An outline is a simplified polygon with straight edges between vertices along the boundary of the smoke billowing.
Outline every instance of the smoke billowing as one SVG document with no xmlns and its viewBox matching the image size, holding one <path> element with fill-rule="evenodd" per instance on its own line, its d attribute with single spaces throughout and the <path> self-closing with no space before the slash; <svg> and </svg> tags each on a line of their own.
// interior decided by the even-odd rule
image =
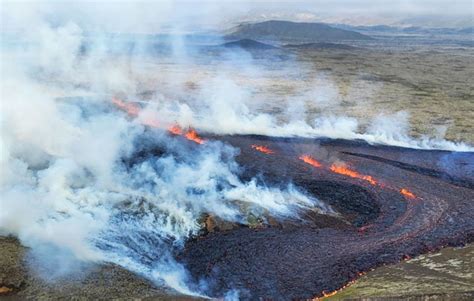
<svg viewBox="0 0 474 301">
<path fill-rule="evenodd" d="M 245 79 L 236 80 L 233 75 L 235 68 L 255 79 L 268 72 L 267 65 L 256 63 L 250 54 L 243 51 L 207 58 L 198 46 L 193 46 L 182 36 L 168 36 L 163 47 L 140 35 L 114 35 L 99 28 L 85 28 L 80 23 L 55 17 L 63 10 L 48 7 L 33 12 L 15 11 L 13 15 L 20 28 L 16 35 L 4 34 L 2 45 L 1 167 L 0 234 L 16 236 L 37 254 L 36 259 L 47 264 L 53 257 L 62 260 L 64 269 L 59 274 L 71 272 L 76 266 L 73 262 L 111 262 L 186 294 L 206 295 L 205 281 L 193 283 L 187 279 L 186 269 L 173 259 L 173 250 L 181 247 L 186 239 L 199 233 L 203 216 L 208 214 L 232 222 L 247 224 L 249 216 L 297 217 L 300 210 L 309 208 L 330 214 L 332 209 L 290 184 L 283 188 L 264 186 L 256 180 L 245 182 L 239 178 L 240 170 L 234 160 L 239 151 L 217 141 L 210 141 L 202 146 L 178 140 L 166 133 L 166 128 L 174 124 L 216 134 L 258 134 L 277 136 L 329 137 L 351 139 L 364 139 L 370 142 L 420 148 L 439 148 L 453 150 L 473 150 L 470 146 L 441 139 L 413 139 L 408 134 L 408 117 L 405 113 L 376 117 L 365 132 L 361 132 L 358 119 L 324 113 L 339 92 L 327 82 L 309 92 L 321 109 L 321 114 L 309 122 L 305 118 L 305 102 L 301 99 L 293 98 L 292 105 L 276 114 L 268 111 L 267 107 L 274 99 L 264 99 L 258 104 L 253 103 L 255 90 L 245 85 Z M 130 116 L 113 105 L 112 98 L 117 96 L 139 104 L 138 116 Z M 218 72 L 193 73 L 194 82 L 189 82 L 190 73 L 208 63 Z M 164 16 L 173 9 L 165 5 L 158 15 Z M 156 127 L 147 127 L 144 120 L 156 120 Z M 187 19 L 178 13 L 180 26 Z M 161 154 L 152 154 L 158 148 Z"/>
</svg>

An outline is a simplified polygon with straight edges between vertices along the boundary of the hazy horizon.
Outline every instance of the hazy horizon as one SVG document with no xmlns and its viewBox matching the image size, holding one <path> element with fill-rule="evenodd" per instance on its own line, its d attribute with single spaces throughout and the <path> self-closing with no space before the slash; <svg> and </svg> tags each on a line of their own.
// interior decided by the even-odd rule
<svg viewBox="0 0 474 301">
<path fill-rule="evenodd" d="M 473 27 L 472 14 L 473 9 L 471 1 L 459 0 L 450 2 L 429 0 L 423 1 L 394 1 L 390 3 L 382 3 L 372 0 L 346 1 L 342 0 L 332 1 L 295 1 L 297 2 L 258 0 L 260 1 L 162 1 L 158 2 L 94 1 L 1 1 L 2 32 L 12 32 L 24 30 L 45 18 L 51 25 L 62 25 L 70 22 L 75 23 L 85 30 L 95 31 L 131 33 L 157 33 L 168 32 L 170 27 L 175 32 L 185 31 L 224 30 L 241 22 L 255 22 L 273 19 L 306 22 L 338 23 L 352 25 L 380 25 L 438 27 Z"/>
</svg>

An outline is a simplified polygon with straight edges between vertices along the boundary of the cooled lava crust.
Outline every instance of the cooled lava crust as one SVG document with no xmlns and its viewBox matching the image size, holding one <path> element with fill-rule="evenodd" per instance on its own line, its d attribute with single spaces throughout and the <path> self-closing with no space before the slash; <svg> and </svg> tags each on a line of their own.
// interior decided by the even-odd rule
<svg viewBox="0 0 474 301">
<path fill-rule="evenodd" d="M 243 178 L 257 177 L 268 185 L 285 185 L 289 182 L 331 206 L 340 213 L 340 217 L 302 213 L 302 221 L 287 221 L 277 225 L 258 228 L 239 227 L 226 231 L 215 231 L 190 240 L 178 257 L 188 268 L 195 280 L 206 279 L 209 283 L 209 295 L 219 297 L 231 290 L 238 290 L 242 299 L 267 299 L 278 300 L 305 299 L 319 297 L 343 287 L 363 273 L 381 265 L 393 263 L 449 245 L 457 246 L 474 241 L 474 153 L 464 153 L 418 150 L 384 146 L 373 146 L 364 142 L 322 139 L 280 139 L 257 136 L 216 136 L 205 138 L 220 140 L 241 149 L 236 161 L 243 167 Z M 361 174 L 370 175 L 378 181 L 378 185 L 332 172 L 326 168 L 316 168 L 297 158 L 302 154 L 308 154 L 324 164 L 342 161 Z M 274 154 L 267 154 L 256 151 L 250 145 L 263 145 L 272 150 Z M 400 190 L 405 187 L 417 196 L 413 199 L 402 196 Z"/>
</svg>

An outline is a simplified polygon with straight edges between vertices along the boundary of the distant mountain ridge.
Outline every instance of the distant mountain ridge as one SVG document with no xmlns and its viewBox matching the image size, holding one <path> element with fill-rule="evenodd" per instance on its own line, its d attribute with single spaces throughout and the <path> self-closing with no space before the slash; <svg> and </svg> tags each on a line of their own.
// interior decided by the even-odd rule
<svg viewBox="0 0 474 301">
<path fill-rule="evenodd" d="M 240 40 L 228 42 L 221 45 L 222 47 L 231 48 L 253 49 L 260 49 L 264 50 L 271 49 L 276 49 L 278 48 L 271 45 L 263 43 L 250 39 L 240 39 Z"/>
<path fill-rule="evenodd" d="M 401 27 L 385 25 L 353 26 L 355 25 L 341 24 L 331 24 L 331 26 L 337 28 L 346 30 L 350 30 L 368 33 L 388 33 L 411 34 L 443 34 L 447 35 L 462 34 L 473 34 L 474 27 L 452 28 L 441 28 L 423 27 L 417 26 Z"/>
<path fill-rule="evenodd" d="M 322 42 L 318 42 L 320 43 L 314 43 L 294 44 L 290 44 L 284 45 L 285 48 L 296 49 L 329 49 L 348 50 L 355 50 L 360 49 L 360 48 L 344 44 L 334 43 Z"/>
<path fill-rule="evenodd" d="M 370 40 L 374 38 L 354 31 L 343 29 L 333 27 L 323 23 L 301 23 L 286 21 L 280 21 L 274 20 L 257 23 L 247 24 L 241 24 L 233 29 L 231 33 L 226 36 L 226 38 L 233 39 L 245 39 L 283 41 L 302 42 L 330 42 L 348 40 Z"/>
</svg>

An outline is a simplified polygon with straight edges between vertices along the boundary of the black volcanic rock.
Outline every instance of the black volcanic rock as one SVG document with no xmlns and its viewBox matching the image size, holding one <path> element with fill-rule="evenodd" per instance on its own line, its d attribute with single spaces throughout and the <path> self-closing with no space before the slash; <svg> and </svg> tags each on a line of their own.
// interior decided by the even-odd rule
<svg viewBox="0 0 474 301">
<path fill-rule="evenodd" d="M 234 135 L 230 136 L 206 136 L 206 138 L 220 140 L 241 150 L 236 160 L 242 168 L 242 176 L 245 181 L 257 175 L 267 184 L 274 187 L 290 182 L 303 191 L 330 206 L 337 212 L 337 216 L 308 214 L 299 222 L 281 222 L 262 227 L 238 227 L 227 230 L 214 231 L 187 241 L 184 249 L 176 254 L 179 261 L 185 265 L 195 281 L 208 280 L 207 295 L 218 298 L 231 290 L 239 290 L 239 300 L 305 300 L 324 296 L 345 286 L 367 271 L 379 266 L 394 263 L 421 254 L 435 251 L 444 246 L 460 246 L 474 241 L 474 176 L 467 173 L 456 176 L 450 174 L 436 162 L 453 155 L 458 159 L 450 162 L 459 169 L 473 161 L 474 153 L 455 153 L 433 150 L 420 150 L 388 146 L 370 145 L 362 141 L 322 139 L 284 138 Z M 329 168 L 335 157 L 362 174 L 373 176 L 379 184 L 373 184 L 361 179 L 332 172 Z M 300 160 L 299 154 L 311 152 L 321 163 L 321 167 L 314 167 Z M 249 145 L 266 145 L 274 154 L 258 153 Z M 413 197 L 403 196 L 404 188 L 414 193 Z"/>
<path fill-rule="evenodd" d="M 372 37 L 353 31 L 335 28 L 323 23 L 300 23 L 285 21 L 265 21 L 265 22 L 250 24 L 242 24 L 236 27 L 234 31 L 226 37 L 228 38 L 239 39 L 279 40 L 277 41 L 305 41 L 309 42 L 324 41 L 358 40 L 371 40 Z"/>
<path fill-rule="evenodd" d="M 258 49 L 262 50 L 269 49 L 276 49 L 278 48 L 271 45 L 263 43 L 250 39 L 241 39 L 239 40 L 225 43 L 221 45 L 222 47 L 231 48 L 253 49 Z"/>
<path fill-rule="evenodd" d="M 313 43 L 295 44 L 291 44 L 285 45 L 286 48 L 303 49 L 331 49 L 350 50 L 355 50 L 360 49 L 360 48 L 352 46 L 346 44 L 332 43 L 322 42 L 318 42 L 320 43 Z"/>
</svg>

